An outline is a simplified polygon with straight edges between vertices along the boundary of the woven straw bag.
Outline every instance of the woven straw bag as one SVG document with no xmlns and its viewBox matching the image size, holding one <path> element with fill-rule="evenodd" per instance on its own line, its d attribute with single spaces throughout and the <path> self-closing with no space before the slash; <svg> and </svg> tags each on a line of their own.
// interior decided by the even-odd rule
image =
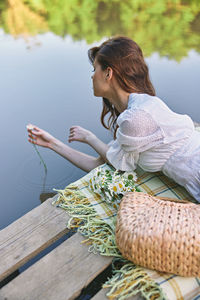
<svg viewBox="0 0 200 300">
<path fill-rule="evenodd" d="M 126 194 L 123 198 L 118 213 L 116 231 L 116 242 L 119 249 L 124 257 L 138 265 L 159 271 L 171 273 L 183 276 L 200 276 L 200 205 L 186 202 L 173 202 L 164 200 L 139 192 L 132 192 Z"/>
</svg>

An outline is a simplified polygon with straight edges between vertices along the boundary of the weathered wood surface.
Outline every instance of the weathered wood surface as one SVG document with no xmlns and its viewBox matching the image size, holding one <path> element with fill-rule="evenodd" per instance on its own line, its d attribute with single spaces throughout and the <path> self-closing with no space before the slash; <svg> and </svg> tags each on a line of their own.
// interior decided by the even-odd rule
<svg viewBox="0 0 200 300">
<path fill-rule="evenodd" d="M 99 291 L 92 299 L 93 300 L 107 300 L 108 298 L 107 299 L 106 294 L 107 290 L 105 289 L 103 289 Z"/>
<path fill-rule="evenodd" d="M 109 292 L 105 289 L 103 289 L 99 291 L 91 300 L 108 300 L 107 296 L 106 298 L 106 293 Z M 128 299 L 130 300 L 140 300 L 145 299 L 140 295 L 139 294 L 134 296 L 130 298 Z"/>
<path fill-rule="evenodd" d="M 68 231 L 66 227 L 66 223 L 69 218 L 65 211 L 59 208 L 53 207 L 51 203 L 53 199 L 51 198 L 45 202 L 34 209 L 7 227 L 3 229 L 0 233 L 0 281 L 2 280 L 17 269 L 50 245 L 55 241 L 64 235 Z"/>
<path fill-rule="evenodd" d="M 112 258 L 108 257 L 105 257 L 88 252 L 88 246 L 80 243 L 84 239 L 78 232 L 45 256 L 5 286 L 0 291 L 0 300 L 64 300 L 75 299 L 80 294 L 81 290 L 85 287 L 112 262 Z"/>
<path fill-rule="evenodd" d="M 88 284 L 99 274 L 108 267 L 112 260 L 112 257 L 105 257 L 93 254 L 88 252 L 88 246 L 80 243 L 85 239 L 78 233 L 71 237 L 38 261 L 6 285 L 0 291 L 0 300 L 49 300 L 57 299 L 62 300 L 75 299 Z M 0 281 L 24 264 L 67 232 L 66 223 L 69 219 L 69 217 L 64 210 L 52 206 L 53 198 L 48 199 L 48 200 L 5 228 L 0 233 L 0 255 L 1 259 L 0 270 Z M 95 297 L 106 300 L 105 291 L 101 290 Z M 136 300 L 141 298 L 133 298 Z"/>
</svg>

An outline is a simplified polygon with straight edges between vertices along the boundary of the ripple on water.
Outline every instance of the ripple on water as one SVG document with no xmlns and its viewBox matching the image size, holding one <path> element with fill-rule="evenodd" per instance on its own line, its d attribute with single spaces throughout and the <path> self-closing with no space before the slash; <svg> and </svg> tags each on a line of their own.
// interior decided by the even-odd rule
<svg viewBox="0 0 200 300">
<path fill-rule="evenodd" d="M 79 172 L 79 170 L 73 166 L 73 165 L 59 157 L 52 159 L 52 155 L 45 155 L 44 159 L 47 166 L 47 174 L 46 174 L 43 166 L 35 155 L 32 155 L 19 164 L 18 170 L 16 174 L 17 185 L 19 189 L 23 192 L 25 190 L 40 190 L 44 193 L 52 192 L 54 187 L 55 189 L 63 188 L 70 183 L 76 180 Z"/>
</svg>

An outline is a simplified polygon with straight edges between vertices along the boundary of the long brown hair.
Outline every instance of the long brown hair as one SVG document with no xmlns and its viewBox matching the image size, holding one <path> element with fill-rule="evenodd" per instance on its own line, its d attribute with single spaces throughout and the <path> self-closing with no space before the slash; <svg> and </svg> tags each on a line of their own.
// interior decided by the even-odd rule
<svg viewBox="0 0 200 300">
<path fill-rule="evenodd" d="M 148 68 L 144 60 L 143 54 L 140 48 L 137 43 L 127 37 L 120 36 L 109 39 L 101 44 L 99 47 L 94 47 L 88 50 L 88 58 L 93 65 L 95 58 L 101 66 L 102 70 L 104 70 L 108 67 L 111 67 L 116 80 L 120 87 L 125 91 L 129 93 L 145 93 L 154 96 L 155 92 L 154 88 L 150 80 Z M 109 100 L 103 97 L 103 109 L 101 115 L 101 122 L 103 126 L 107 129 L 113 129 L 114 133 L 114 138 L 116 138 L 116 133 L 117 127 L 116 120 L 120 113 L 116 109 L 109 101 Z M 110 113 L 106 125 L 105 118 L 108 113 Z"/>
</svg>

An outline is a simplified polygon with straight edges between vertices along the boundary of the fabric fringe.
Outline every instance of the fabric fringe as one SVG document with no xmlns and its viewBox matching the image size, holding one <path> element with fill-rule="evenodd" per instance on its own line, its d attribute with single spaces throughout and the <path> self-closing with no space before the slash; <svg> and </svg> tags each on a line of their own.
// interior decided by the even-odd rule
<svg viewBox="0 0 200 300">
<path fill-rule="evenodd" d="M 122 299 L 127 299 L 139 293 L 146 299 L 153 300 L 155 299 L 160 300 L 164 300 L 165 297 L 161 289 L 158 284 L 153 281 L 145 272 L 141 267 L 135 265 L 131 262 L 121 257 L 120 259 L 113 259 L 113 274 L 112 278 L 107 281 L 103 286 L 103 288 L 111 288 L 107 295 L 110 300 L 115 299 L 124 300 Z"/>
<path fill-rule="evenodd" d="M 122 300 L 127 299 L 140 292 L 144 298 L 150 300 L 162 300 L 166 299 L 160 286 L 150 278 L 141 267 L 135 265 L 131 262 L 123 258 L 116 245 L 115 236 L 116 215 L 110 218 L 111 222 L 109 224 L 102 220 L 97 213 L 87 197 L 83 195 L 77 186 L 70 185 L 63 190 L 54 190 L 58 192 L 59 196 L 52 204 L 60 207 L 67 211 L 71 217 L 67 225 L 68 229 L 76 229 L 86 238 L 83 242 L 89 246 L 89 251 L 95 254 L 99 253 L 101 255 L 114 257 L 112 265 L 113 275 L 103 286 L 103 288 L 110 288 L 110 291 L 105 295 L 111 300 L 115 299 Z"/>
</svg>

